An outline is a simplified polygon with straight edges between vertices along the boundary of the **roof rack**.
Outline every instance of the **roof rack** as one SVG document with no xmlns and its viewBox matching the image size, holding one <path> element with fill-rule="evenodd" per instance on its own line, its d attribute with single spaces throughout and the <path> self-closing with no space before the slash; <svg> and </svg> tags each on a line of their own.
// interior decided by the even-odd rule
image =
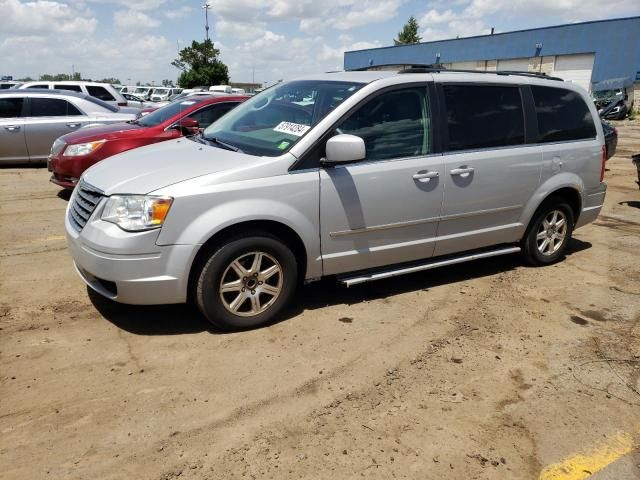
<svg viewBox="0 0 640 480">
<path fill-rule="evenodd" d="M 562 78 L 550 76 L 543 72 L 535 72 L 507 70 L 493 71 L 472 70 L 466 69 L 449 69 L 441 65 L 426 64 L 424 65 L 412 65 L 409 67 L 398 71 L 399 74 L 416 73 L 438 73 L 442 72 L 471 73 L 485 74 L 504 75 L 506 76 L 513 75 L 537 78 L 543 78 L 549 80 L 564 81 Z"/>
</svg>

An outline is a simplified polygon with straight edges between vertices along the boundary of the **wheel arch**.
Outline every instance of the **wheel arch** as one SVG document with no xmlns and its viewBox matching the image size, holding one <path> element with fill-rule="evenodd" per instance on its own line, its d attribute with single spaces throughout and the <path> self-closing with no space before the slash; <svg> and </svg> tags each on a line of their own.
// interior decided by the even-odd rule
<svg viewBox="0 0 640 480">
<path fill-rule="evenodd" d="M 249 220 L 227 226 L 211 235 L 201 246 L 198 250 L 190 266 L 187 296 L 191 300 L 194 286 L 201 268 L 214 250 L 226 240 L 243 235 L 266 233 L 276 237 L 291 249 L 298 261 L 298 270 L 299 278 L 305 279 L 307 268 L 307 252 L 303 241 L 299 234 L 289 226 L 283 223 L 273 220 Z"/>
<path fill-rule="evenodd" d="M 576 174 L 565 173 L 554 176 L 538 188 L 525 207 L 521 219 L 523 225 L 525 225 L 525 236 L 531 222 L 539 208 L 551 197 L 559 197 L 565 200 L 571 207 L 574 217 L 575 224 L 577 224 L 583 205 L 583 198 L 584 186 L 582 180 Z"/>
</svg>

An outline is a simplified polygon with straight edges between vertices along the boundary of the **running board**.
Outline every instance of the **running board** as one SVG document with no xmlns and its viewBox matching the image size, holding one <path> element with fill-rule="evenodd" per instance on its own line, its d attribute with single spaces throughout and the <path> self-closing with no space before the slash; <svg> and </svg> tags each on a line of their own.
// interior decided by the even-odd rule
<svg viewBox="0 0 640 480">
<path fill-rule="evenodd" d="M 431 260 L 423 263 L 410 265 L 405 265 L 398 267 L 366 272 L 361 272 L 354 275 L 341 275 L 336 278 L 339 282 L 348 287 L 359 284 L 388 278 L 411 273 L 462 263 L 475 260 L 514 253 L 521 252 L 521 247 L 510 247 L 493 250 L 483 251 L 465 255 L 438 260 Z"/>
</svg>

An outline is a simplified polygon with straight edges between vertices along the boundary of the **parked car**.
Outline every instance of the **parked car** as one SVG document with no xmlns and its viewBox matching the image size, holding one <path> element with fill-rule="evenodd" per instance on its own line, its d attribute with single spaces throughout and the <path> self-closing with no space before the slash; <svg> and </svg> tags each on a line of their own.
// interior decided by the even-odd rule
<svg viewBox="0 0 640 480">
<path fill-rule="evenodd" d="M 141 98 L 129 93 L 120 93 L 125 99 L 127 101 L 127 105 L 133 107 L 144 109 L 153 107 L 155 104 L 149 101 L 142 100 Z"/>
<path fill-rule="evenodd" d="M 633 80 L 630 78 L 616 78 L 598 82 L 593 84 L 593 98 L 601 118 L 612 120 L 622 120 L 634 109 L 634 101 Z"/>
<path fill-rule="evenodd" d="M 224 98 L 218 97 L 200 97 L 171 104 L 139 119 L 128 122 L 81 130 L 63 136 L 56 141 L 51 151 L 48 164 L 49 169 L 52 173 L 50 180 L 57 185 L 70 189 L 74 188 L 82 173 L 92 165 L 106 158 L 125 151 L 151 144 L 178 138 L 186 134 L 192 136 L 244 101 L 245 97 L 237 96 Z"/>
<path fill-rule="evenodd" d="M 606 158 L 607 160 L 614 156 L 617 148 L 618 136 L 617 129 L 608 123 L 603 121 L 602 126 L 604 134 L 606 153 Z"/>
<path fill-rule="evenodd" d="M 153 106 L 158 108 L 166 105 L 172 102 L 181 101 L 186 99 L 190 97 L 212 97 L 229 96 L 233 94 L 229 94 L 221 92 L 203 91 L 194 91 L 190 92 L 184 92 L 177 96 L 171 101 L 158 102 L 153 104 Z"/>
<path fill-rule="evenodd" d="M 109 84 L 92 82 L 78 81 L 61 81 L 57 82 L 41 81 L 29 82 L 24 83 L 17 88 L 22 89 L 50 89 L 70 91 L 81 93 L 94 97 L 98 99 L 116 106 L 127 106 L 127 102 L 119 92 L 114 87 Z"/>
<path fill-rule="evenodd" d="M 183 92 L 181 88 L 156 88 L 152 93 L 150 98 L 152 102 L 156 102 L 171 101 L 175 99 L 179 95 Z"/>
<path fill-rule="evenodd" d="M 4 81 L 0 82 L 0 90 L 8 89 L 17 88 L 21 85 L 21 82 L 13 81 Z"/>
<path fill-rule="evenodd" d="M 135 119 L 140 111 L 132 108 L 116 107 L 91 96 L 76 92 L 41 89 L 13 90 L 0 90 L 0 163 L 45 162 L 55 140 L 64 134 L 81 129 L 86 126 L 123 122 Z"/>
<path fill-rule="evenodd" d="M 574 84 L 532 75 L 473 73 L 411 69 L 402 74 L 382 71 L 333 73 L 282 83 L 256 95 L 207 128 L 203 135 L 163 142 L 117 155 L 86 170 L 69 203 L 65 222 L 69 249 L 82 279 L 97 292 L 119 302 L 135 304 L 180 303 L 192 299 L 211 323 L 226 328 L 251 328 L 274 319 L 292 298 L 297 284 L 331 275 L 347 286 L 476 259 L 520 252 L 531 265 L 549 265 L 562 259 L 573 230 L 595 220 L 604 203 L 604 138 L 597 112 L 586 91 Z M 296 105 L 300 98 L 314 98 L 313 105 Z"/>
<path fill-rule="evenodd" d="M 217 85 L 209 87 L 209 91 L 214 92 L 228 93 L 229 94 L 233 93 L 233 90 L 231 86 L 227 85 Z"/>
<path fill-rule="evenodd" d="M 139 87 L 141 86 L 137 87 L 133 90 L 128 93 L 130 93 L 135 96 L 141 99 L 146 101 L 150 100 L 150 98 L 151 92 L 153 88 L 151 87 Z"/>
</svg>

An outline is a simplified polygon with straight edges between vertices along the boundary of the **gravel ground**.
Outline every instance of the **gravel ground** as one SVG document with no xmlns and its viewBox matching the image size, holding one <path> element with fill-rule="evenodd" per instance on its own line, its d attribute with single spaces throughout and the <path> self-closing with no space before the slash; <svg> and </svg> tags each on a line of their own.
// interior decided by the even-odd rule
<svg viewBox="0 0 640 480">
<path fill-rule="evenodd" d="M 630 154 L 640 152 L 640 121 L 618 122 L 620 138 L 617 155 L 608 162 L 606 206 L 597 222 L 577 231 L 565 261 L 547 268 L 525 268 L 517 256 L 491 259 L 345 289 L 328 280 L 301 288 L 295 304 L 280 323 L 251 332 L 224 334 L 212 330 L 191 306 L 135 307 L 113 304 L 89 292 L 75 273 L 62 236 L 66 196 L 48 182 L 45 168 L 4 168 L 0 174 L 0 479 L 155 479 L 310 478 L 537 479 L 547 466 L 592 449 L 618 435 L 630 436 L 637 447 L 592 477 L 621 480 L 640 478 L 640 301 L 640 198 Z"/>
</svg>

